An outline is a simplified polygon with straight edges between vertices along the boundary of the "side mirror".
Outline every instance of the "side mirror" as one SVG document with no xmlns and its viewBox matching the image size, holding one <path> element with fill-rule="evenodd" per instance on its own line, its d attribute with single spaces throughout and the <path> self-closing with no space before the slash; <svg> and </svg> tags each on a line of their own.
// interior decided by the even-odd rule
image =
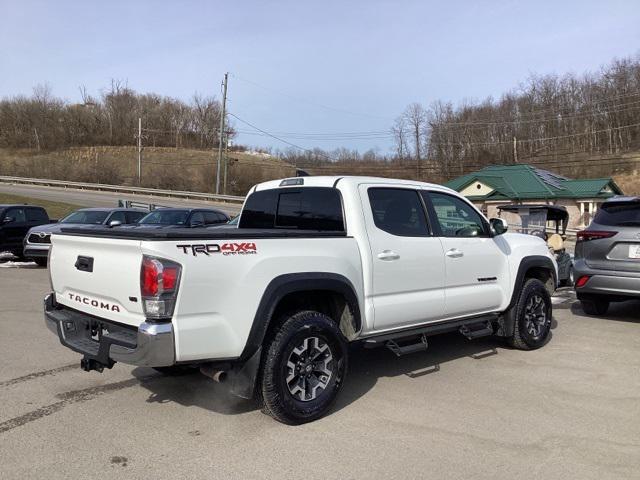
<svg viewBox="0 0 640 480">
<path fill-rule="evenodd" d="M 501 218 L 491 218 L 490 220 L 490 224 L 493 231 L 495 235 L 500 235 L 508 231 L 508 225 L 506 221 L 507 220 L 505 220 Z"/>
<path fill-rule="evenodd" d="M 12 217 L 11 217 L 8 216 L 4 218 L 2 223 L 5 224 L 14 222 L 15 219 Z"/>
<path fill-rule="evenodd" d="M 114 228 L 112 227 L 116 227 L 122 225 L 122 221 L 118 220 L 113 220 L 109 222 L 109 227 Z"/>
<path fill-rule="evenodd" d="M 190 227 L 194 228 L 196 227 L 200 227 L 204 226 L 204 222 L 197 220 L 196 221 L 192 221 L 190 224 Z"/>
</svg>

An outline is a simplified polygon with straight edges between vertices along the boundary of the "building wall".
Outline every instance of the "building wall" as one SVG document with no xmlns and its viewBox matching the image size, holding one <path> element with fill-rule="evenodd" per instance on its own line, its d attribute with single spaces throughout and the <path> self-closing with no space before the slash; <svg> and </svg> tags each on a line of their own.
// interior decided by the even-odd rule
<svg viewBox="0 0 640 480">
<path fill-rule="evenodd" d="M 490 194 L 495 190 L 491 187 L 479 181 L 476 181 L 471 184 L 459 192 L 464 196 L 486 196 Z"/>
</svg>

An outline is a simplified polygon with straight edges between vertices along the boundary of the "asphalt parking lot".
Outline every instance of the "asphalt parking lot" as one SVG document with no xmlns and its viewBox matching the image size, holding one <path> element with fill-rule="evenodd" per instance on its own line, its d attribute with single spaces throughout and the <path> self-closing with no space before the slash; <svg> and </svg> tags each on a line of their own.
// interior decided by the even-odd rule
<svg viewBox="0 0 640 480">
<path fill-rule="evenodd" d="M 23 264 L 0 267 L 0 479 L 49 478 L 172 478 L 337 478 L 594 479 L 640 479 L 640 330 L 639 301 L 615 305 L 604 319 L 585 316 L 569 291 L 561 291 L 554 301 L 556 325 L 549 345 L 533 353 L 512 350 L 490 338 L 471 342 L 456 334 L 431 338 L 429 351 L 397 359 L 387 350 L 353 350 L 349 379 L 334 411 L 327 418 L 299 427 L 286 427 L 261 414 L 252 403 L 227 397 L 223 387 L 198 374 L 168 379 L 151 370 L 119 364 L 102 374 L 79 370 L 79 356 L 61 346 L 43 324 L 41 301 L 48 288 L 47 270 Z"/>
</svg>

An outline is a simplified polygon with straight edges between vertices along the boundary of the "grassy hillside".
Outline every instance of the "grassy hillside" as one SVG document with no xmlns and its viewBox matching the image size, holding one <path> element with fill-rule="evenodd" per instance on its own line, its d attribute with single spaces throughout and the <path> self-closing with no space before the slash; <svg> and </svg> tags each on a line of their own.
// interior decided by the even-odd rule
<svg viewBox="0 0 640 480">
<path fill-rule="evenodd" d="M 0 175 L 13 175 L 37 178 L 46 178 L 95 183 L 137 185 L 137 147 L 102 147 L 79 147 L 47 152 L 39 152 L 27 149 L 9 150 L 0 148 Z M 217 153 L 212 151 L 153 147 L 146 147 L 143 152 L 142 173 L 142 187 L 210 192 L 215 190 L 215 175 L 217 167 Z M 294 167 L 276 158 L 265 155 L 229 152 L 227 194 L 244 195 L 253 184 L 271 179 L 295 175 Z"/>
<path fill-rule="evenodd" d="M 80 147 L 41 153 L 31 150 L 14 150 L 0 149 L 0 175 L 12 175 L 58 179 L 95 183 L 137 185 L 137 149 L 133 147 L 103 147 Z M 181 149 L 153 147 L 146 147 L 143 152 L 142 185 L 146 187 L 209 192 L 214 191 L 217 153 L 209 150 Z M 613 177 L 626 194 L 640 194 L 640 152 L 591 156 L 585 153 L 549 152 L 530 158 L 521 159 L 521 163 L 528 163 L 573 178 Z M 266 180 L 294 176 L 296 170 L 293 166 L 277 158 L 266 155 L 229 152 L 227 194 L 244 195 L 252 185 Z M 314 175 L 362 175 L 414 179 L 418 173 L 415 161 L 404 162 L 396 161 L 389 163 L 377 161 L 344 162 L 304 168 Z M 420 180 L 441 183 L 449 179 L 443 175 L 440 167 L 422 162 L 420 168 Z M 479 169 L 484 165 L 467 165 L 463 172 L 454 172 L 457 175 Z"/>
</svg>

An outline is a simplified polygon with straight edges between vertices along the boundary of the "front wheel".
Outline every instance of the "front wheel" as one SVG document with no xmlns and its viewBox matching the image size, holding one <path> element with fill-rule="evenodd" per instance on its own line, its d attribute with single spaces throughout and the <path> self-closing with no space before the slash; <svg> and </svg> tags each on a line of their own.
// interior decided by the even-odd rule
<svg viewBox="0 0 640 480">
<path fill-rule="evenodd" d="M 551 298 L 549 293 L 546 288 L 544 283 L 537 279 L 529 278 L 524 284 L 514 308 L 515 317 L 514 322 L 514 333 L 510 340 L 511 346 L 524 350 L 530 350 L 542 347 L 547 341 L 551 333 L 552 307 Z"/>
<path fill-rule="evenodd" d="M 261 394 L 263 405 L 263 411 L 282 423 L 294 425 L 313 421 L 325 415 L 331 407 L 343 385 L 347 369 L 348 355 L 347 343 L 335 322 L 327 316 L 315 311 L 303 311 L 290 316 L 286 319 L 267 345 L 261 371 Z"/>
</svg>

